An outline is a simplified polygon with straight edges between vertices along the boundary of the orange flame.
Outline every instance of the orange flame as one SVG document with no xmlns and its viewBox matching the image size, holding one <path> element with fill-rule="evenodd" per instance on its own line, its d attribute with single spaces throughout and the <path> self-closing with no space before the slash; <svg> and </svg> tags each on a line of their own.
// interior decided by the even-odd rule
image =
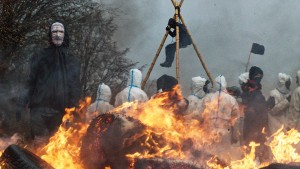
<svg viewBox="0 0 300 169">
<path fill-rule="evenodd" d="M 53 166 L 54 168 L 59 169 L 64 169 L 68 168 L 77 169 L 81 169 L 84 167 L 80 163 L 79 152 L 80 154 L 81 138 L 86 132 L 88 125 L 85 121 L 84 118 L 85 115 L 84 110 L 91 102 L 91 98 L 86 98 L 86 100 L 80 104 L 78 109 L 72 108 L 66 109 L 66 113 L 63 119 L 63 124 L 59 128 L 55 135 L 51 137 L 48 144 L 36 153 L 43 159 Z M 75 113 L 77 118 L 80 117 L 80 120 L 75 118 Z"/>
<path fill-rule="evenodd" d="M 281 163 L 298 162 L 300 161 L 299 146 L 300 138 L 300 134 L 296 129 L 292 129 L 286 132 L 282 132 L 283 128 L 282 126 L 280 129 L 271 136 L 269 145 L 273 154 L 274 158 L 273 160 L 276 162 Z M 296 147 L 297 149 L 298 147 L 298 153 L 297 151 Z"/>
<path fill-rule="evenodd" d="M 174 99 L 179 100 L 183 98 L 178 86 L 172 93 L 161 93 L 151 99 L 145 103 L 134 102 L 130 103 L 126 103 L 114 109 L 112 113 L 121 113 L 139 120 L 144 124 L 150 127 L 145 130 L 146 139 L 141 145 L 155 151 L 156 153 L 145 151 L 125 155 L 133 161 L 132 166 L 134 166 L 134 158 L 151 158 L 160 157 L 174 159 L 180 159 L 204 164 L 213 169 L 253 169 L 262 167 L 268 164 L 260 164 L 255 154 L 255 148 L 260 145 L 251 141 L 250 145 L 250 152 L 245 154 L 247 147 L 232 146 L 226 147 L 219 152 L 213 150 L 222 140 L 222 136 L 211 131 L 210 117 L 212 112 L 216 111 L 218 105 L 218 101 L 214 100 L 206 105 L 206 109 L 202 111 L 200 119 L 191 119 L 175 113 L 178 109 L 177 105 L 173 103 Z M 63 125 L 60 126 L 56 134 L 52 137 L 47 145 L 41 150 L 35 153 L 57 169 L 70 168 L 79 169 L 83 169 L 79 156 L 81 144 L 81 138 L 86 132 L 88 125 L 84 119 L 86 107 L 90 104 L 92 98 L 87 98 L 84 102 L 79 105 L 79 108 L 66 109 L 66 114 L 63 118 Z M 297 153 L 297 145 L 300 140 L 300 134 L 297 130 L 293 129 L 285 133 L 280 129 L 268 139 L 270 143 L 265 143 L 271 148 L 274 158 L 270 163 L 276 162 L 281 163 L 286 163 L 300 161 L 299 148 Z M 211 158 L 193 156 L 193 151 L 198 151 L 207 152 Z M 156 139 L 153 138 L 153 133 L 166 142 L 162 144 Z M 243 155 L 237 157 L 232 157 L 232 152 Z M 75 119 L 75 114 L 79 116 L 81 120 Z M 232 119 L 234 122 L 236 119 Z"/>
</svg>

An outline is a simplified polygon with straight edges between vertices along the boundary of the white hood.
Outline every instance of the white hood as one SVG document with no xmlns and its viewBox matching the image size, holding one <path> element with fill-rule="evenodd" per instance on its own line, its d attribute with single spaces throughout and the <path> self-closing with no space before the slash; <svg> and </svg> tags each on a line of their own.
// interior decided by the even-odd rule
<svg viewBox="0 0 300 169">
<path fill-rule="evenodd" d="M 97 100 L 101 100 L 109 102 L 111 98 L 111 91 L 110 87 L 106 85 L 103 83 L 101 84 L 99 84 L 97 92 Z"/>
<path fill-rule="evenodd" d="M 192 95 L 194 95 L 201 98 L 205 96 L 205 91 L 204 93 L 203 88 L 207 79 L 203 78 L 199 76 L 195 77 L 193 77 L 192 80 L 191 87 Z"/>
<path fill-rule="evenodd" d="M 215 79 L 217 90 L 225 91 L 227 86 L 227 83 L 225 77 L 222 75 L 220 75 L 215 78 Z"/>
<path fill-rule="evenodd" d="M 239 80 L 240 85 L 242 81 L 242 83 L 247 83 L 247 82 L 249 78 L 249 72 L 245 72 L 245 73 L 240 74 L 238 78 Z"/>
<path fill-rule="evenodd" d="M 284 73 L 279 73 L 278 75 L 277 90 L 282 93 L 285 94 L 286 94 L 290 91 L 286 88 L 285 83 L 289 80 L 291 81 L 292 80 L 291 76 Z"/>
<path fill-rule="evenodd" d="M 141 86 L 142 78 L 142 74 L 140 70 L 136 69 L 131 69 L 130 71 L 128 83 L 128 86 L 132 86 L 140 88 Z"/>
</svg>

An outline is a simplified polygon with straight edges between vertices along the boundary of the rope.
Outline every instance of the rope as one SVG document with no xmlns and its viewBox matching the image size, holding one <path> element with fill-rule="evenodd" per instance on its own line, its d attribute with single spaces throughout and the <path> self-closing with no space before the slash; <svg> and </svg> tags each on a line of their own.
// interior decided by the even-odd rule
<svg viewBox="0 0 300 169">
<path fill-rule="evenodd" d="M 133 69 L 131 72 L 131 84 L 129 85 L 130 87 L 128 95 L 128 99 L 127 99 L 129 103 L 131 101 L 130 96 L 132 88 L 133 87 L 137 87 L 133 85 L 134 73 Z"/>
</svg>

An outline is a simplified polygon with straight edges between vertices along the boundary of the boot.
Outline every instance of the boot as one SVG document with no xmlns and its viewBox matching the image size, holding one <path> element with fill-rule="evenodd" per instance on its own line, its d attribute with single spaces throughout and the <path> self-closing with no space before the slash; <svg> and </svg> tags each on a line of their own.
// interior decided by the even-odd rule
<svg viewBox="0 0 300 169">
<path fill-rule="evenodd" d="M 172 63 L 170 63 L 166 61 L 165 62 L 160 64 L 160 66 L 165 67 L 171 67 Z"/>
</svg>

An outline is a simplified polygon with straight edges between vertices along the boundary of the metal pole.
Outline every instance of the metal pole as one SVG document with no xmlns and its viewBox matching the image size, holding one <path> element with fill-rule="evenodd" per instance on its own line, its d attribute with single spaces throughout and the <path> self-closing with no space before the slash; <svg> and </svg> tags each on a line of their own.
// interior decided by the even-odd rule
<svg viewBox="0 0 300 169">
<path fill-rule="evenodd" d="M 248 70 L 248 67 L 250 62 L 251 50 L 250 53 L 248 57 L 248 60 L 246 65 L 245 72 L 249 71 Z"/>
<path fill-rule="evenodd" d="M 197 50 L 197 46 L 196 46 L 192 37 L 191 33 L 187 27 L 185 22 L 181 14 L 180 16 L 179 16 L 181 20 L 183 25 L 184 25 L 192 41 L 192 44 L 198 56 L 198 58 L 199 58 L 204 69 L 212 84 L 213 87 L 214 82 L 209 71 L 208 70 L 204 61 L 198 49 Z"/>
</svg>

